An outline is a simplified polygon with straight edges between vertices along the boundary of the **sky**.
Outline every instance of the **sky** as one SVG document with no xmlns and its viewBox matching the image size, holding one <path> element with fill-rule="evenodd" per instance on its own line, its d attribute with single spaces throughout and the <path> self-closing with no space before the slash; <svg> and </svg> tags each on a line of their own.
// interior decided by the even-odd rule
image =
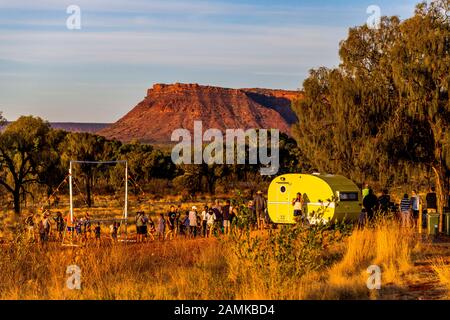
<svg viewBox="0 0 450 320">
<path fill-rule="evenodd" d="M 382 15 L 396 15 L 403 19 L 410 17 L 418 0 L 349 0 L 345 1 L 307 0 L 232 0 L 224 1 L 182 0 L 0 0 L 0 110 L 10 122 L 22 115 L 35 115 L 54 122 L 115 122 L 146 96 L 146 90 L 156 83 L 195 83 L 235 88 L 248 87 L 299 89 L 309 70 L 321 66 L 333 67 L 339 64 L 338 50 L 340 41 L 344 40 L 350 27 L 365 24 L 371 13 L 366 10 L 371 5 L 378 5 Z M 67 12 L 67 8 L 75 4 L 80 10 L 80 29 L 68 29 L 66 22 L 71 18 L 73 11 Z"/>
</svg>

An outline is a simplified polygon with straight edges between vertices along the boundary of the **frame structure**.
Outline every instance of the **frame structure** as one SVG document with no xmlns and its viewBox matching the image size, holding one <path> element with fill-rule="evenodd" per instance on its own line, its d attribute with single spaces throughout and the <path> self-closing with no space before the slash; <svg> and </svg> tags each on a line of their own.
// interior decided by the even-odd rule
<svg viewBox="0 0 450 320">
<path fill-rule="evenodd" d="M 74 220 L 73 218 L 74 216 L 73 193 L 73 179 L 72 175 L 73 169 L 73 164 L 88 164 L 92 165 L 101 164 L 107 165 L 116 164 L 125 164 L 125 199 L 123 211 L 123 219 L 127 225 L 128 217 L 128 161 L 124 160 L 118 161 L 78 161 L 72 160 L 70 161 L 69 176 L 69 182 L 70 204 L 70 217 L 72 224 Z"/>
</svg>

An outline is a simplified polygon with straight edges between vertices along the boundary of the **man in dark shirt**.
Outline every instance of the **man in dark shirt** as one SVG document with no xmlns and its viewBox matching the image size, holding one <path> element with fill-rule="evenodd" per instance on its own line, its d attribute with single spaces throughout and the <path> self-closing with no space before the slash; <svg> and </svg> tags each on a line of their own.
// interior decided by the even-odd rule
<svg viewBox="0 0 450 320">
<path fill-rule="evenodd" d="M 434 187 L 431 187 L 431 190 L 428 194 L 427 192 L 426 199 L 427 211 L 428 213 L 437 211 L 437 198 Z"/>
<path fill-rule="evenodd" d="M 264 197 L 263 196 L 262 191 L 258 191 L 253 201 L 254 204 L 257 217 L 258 225 L 258 229 L 261 230 L 265 229 L 266 224 L 265 221 L 265 211 L 267 208 L 267 203 Z"/>
<path fill-rule="evenodd" d="M 377 209 L 378 203 L 378 199 L 376 195 L 374 193 L 372 189 L 369 189 L 369 191 L 368 195 L 364 197 L 363 201 L 363 205 L 366 210 L 368 219 L 372 219 L 374 215 L 374 211 Z"/>
<path fill-rule="evenodd" d="M 382 194 L 378 200 L 379 202 L 381 212 L 385 214 L 386 213 L 388 213 L 390 205 L 390 198 L 389 191 L 386 189 L 384 189 Z"/>
<path fill-rule="evenodd" d="M 227 199 L 225 207 L 224 205 L 222 209 L 223 220 L 224 234 L 229 234 L 231 228 L 230 213 L 230 209 L 231 203 L 229 199 L 228 201 Z"/>
</svg>

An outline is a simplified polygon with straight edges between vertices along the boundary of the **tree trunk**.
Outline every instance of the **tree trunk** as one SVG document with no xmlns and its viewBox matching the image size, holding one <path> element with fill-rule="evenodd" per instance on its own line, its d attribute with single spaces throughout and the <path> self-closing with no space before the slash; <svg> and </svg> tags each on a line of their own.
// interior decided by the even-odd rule
<svg viewBox="0 0 450 320">
<path fill-rule="evenodd" d="M 437 166 L 432 166 L 435 176 L 436 186 L 438 213 L 439 211 L 439 232 L 442 233 L 443 231 L 443 216 L 446 197 L 446 196 L 448 192 L 444 179 L 444 175 L 445 173 L 443 168 L 442 165 L 435 165 Z"/>
<path fill-rule="evenodd" d="M 21 213 L 21 194 L 20 189 L 13 191 L 14 210 L 15 214 L 18 215 Z"/>
</svg>

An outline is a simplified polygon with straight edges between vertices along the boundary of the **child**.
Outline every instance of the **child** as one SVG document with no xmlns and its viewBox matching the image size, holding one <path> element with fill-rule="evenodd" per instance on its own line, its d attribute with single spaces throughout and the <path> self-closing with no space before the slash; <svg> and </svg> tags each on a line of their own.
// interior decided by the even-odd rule
<svg viewBox="0 0 450 320">
<path fill-rule="evenodd" d="M 161 212 L 158 222 L 158 228 L 159 238 L 160 240 L 164 240 L 165 228 L 165 219 L 163 214 Z"/>
<path fill-rule="evenodd" d="M 154 234 L 156 233 L 156 229 L 155 224 L 151 218 L 150 217 L 148 221 L 149 227 L 148 225 L 149 229 L 149 235 L 153 242 L 155 239 Z"/>
<path fill-rule="evenodd" d="M 85 240 L 89 240 L 87 239 L 91 238 L 91 231 L 92 233 L 91 226 L 91 221 L 90 214 L 88 213 L 86 213 L 84 221 L 84 234 Z"/>
<path fill-rule="evenodd" d="M 44 215 L 40 222 L 39 223 L 38 228 L 40 236 L 41 243 L 44 244 L 49 241 L 50 230 L 51 228 L 49 217 L 49 215 L 48 213 L 44 213 Z"/>
<path fill-rule="evenodd" d="M 95 238 L 97 242 L 100 242 L 101 230 L 100 222 L 98 222 L 96 227 L 94 228 Z"/>
<path fill-rule="evenodd" d="M 80 237 L 82 233 L 82 228 L 84 224 L 84 220 L 85 219 L 81 218 L 77 220 L 75 226 L 75 230 L 78 238 L 79 237 Z"/>
<path fill-rule="evenodd" d="M 116 242 L 118 238 L 118 234 L 119 224 L 118 222 L 112 222 L 114 223 L 110 226 L 111 238 L 114 242 Z"/>
<path fill-rule="evenodd" d="M 189 218 L 189 214 L 190 213 L 186 212 L 185 216 L 182 222 L 182 231 L 186 238 L 188 236 L 189 232 L 190 222 Z"/>
<path fill-rule="evenodd" d="M 210 238 L 213 234 L 214 230 L 214 226 L 216 218 L 214 211 L 215 210 L 210 209 L 207 214 L 206 216 L 207 220 L 208 235 Z"/>
</svg>

